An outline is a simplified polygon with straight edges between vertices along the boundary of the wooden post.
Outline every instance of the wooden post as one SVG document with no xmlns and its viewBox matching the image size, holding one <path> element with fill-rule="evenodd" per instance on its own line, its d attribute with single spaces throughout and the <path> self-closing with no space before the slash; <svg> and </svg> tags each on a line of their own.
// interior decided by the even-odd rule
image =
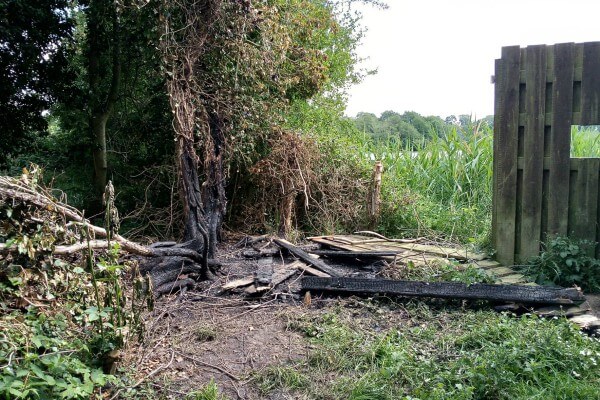
<svg viewBox="0 0 600 400">
<path fill-rule="evenodd" d="M 377 161 L 374 165 L 372 176 L 371 184 L 367 203 L 368 219 L 368 224 L 370 228 L 374 228 L 378 221 L 380 212 L 381 198 L 381 185 L 382 179 L 383 165 L 381 161 Z"/>
</svg>

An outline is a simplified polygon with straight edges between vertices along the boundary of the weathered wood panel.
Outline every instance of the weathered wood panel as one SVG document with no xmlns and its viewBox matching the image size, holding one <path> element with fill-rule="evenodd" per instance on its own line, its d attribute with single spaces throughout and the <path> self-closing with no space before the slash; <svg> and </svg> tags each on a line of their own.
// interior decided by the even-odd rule
<svg viewBox="0 0 600 400">
<path fill-rule="evenodd" d="M 572 168 L 576 168 L 576 182 L 571 187 L 573 199 L 570 205 L 571 211 L 570 216 L 573 220 L 569 224 L 569 234 L 576 238 L 597 241 L 598 201 L 598 184 L 600 172 L 600 159 L 587 158 L 571 159 Z M 595 251 L 591 250 L 591 255 L 595 255 Z"/>
<path fill-rule="evenodd" d="M 552 161 L 549 171 L 548 212 L 548 233 L 566 235 L 568 226 L 567 218 L 570 168 L 570 140 L 572 120 L 574 57 L 573 43 L 567 43 L 554 46 L 554 58 L 552 74 L 552 99 L 553 107 L 550 142 L 549 147 L 549 156 Z"/>
<path fill-rule="evenodd" d="M 583 65 L 581 87 L 581 124 L 584 125 L 600 124 L 600 42 L 589 42 L 583 44 Z"/>
<path fill-rule="evenodd" d="M 496 186 L 494 191 L 496 195 L 494 220 L 495 244 L 498 260 L 504 264 L 512 264 L 514 260 L 515 238 L 516 192 L 518 139 L 519 95 L 520 48 L 516 46 L 502 48 L 502 59 L 496 65 L 496 83 L 499 96 L 496 101 L 495 108 L 494 138 L 496 154 L 501 155 L 496 161 Z"/>
<path fill-rule="evenodd" d="M 492 236 L 497 260 L 507 266 L 517 261 L 524 262 L 538 254 L 540 242 L 553 234 L 567 235 L 593 241 L 600 241 L 600 175 L 600 160 L 570 158 L 571 126 L 575 124 L 592 125 L 600 124 L 600 42 L 586 43 L 565 43 L 552 46 L 509 47 L 503 48 L 501 59 L 496 60 L 494 155 Z M 600 245 L 592 253 L 600 257 Z"/>
<path fill-rule="evenodd" d="M 526 47 L 526 93 L 525 108 L 527 115 L 524 138 L 524 155 L 525 163 L 523 171 L 520 242 L 520 259 L 525 260 L 539 253 L 541 235 L 542 191 L 544 145 L 546 70 L 546 46 L 541 45 Z"/>
</svg>

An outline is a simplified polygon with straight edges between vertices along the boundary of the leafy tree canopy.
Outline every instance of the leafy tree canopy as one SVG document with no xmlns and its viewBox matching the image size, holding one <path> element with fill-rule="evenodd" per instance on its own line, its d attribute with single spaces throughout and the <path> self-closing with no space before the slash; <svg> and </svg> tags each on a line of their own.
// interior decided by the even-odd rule
<svg viewBox="0 0 600 400">
<path fill-rule="evenodd" d="M 49 108 L 52 98 L 60 93 L 65 77 L 66 56 L 63 42 L 69 39 L 72 31 L 72 22 L 67 11 L 68 0 L 0 0 L 0 132 L 0 146 L 3 150 L 0 154 L 0 166 L 4 163 L 9 156 L 17 152 L 26 144 L 24 140 L 31 133 L 45 131 L 46 121 L 42 113 Z"/>
</svg>

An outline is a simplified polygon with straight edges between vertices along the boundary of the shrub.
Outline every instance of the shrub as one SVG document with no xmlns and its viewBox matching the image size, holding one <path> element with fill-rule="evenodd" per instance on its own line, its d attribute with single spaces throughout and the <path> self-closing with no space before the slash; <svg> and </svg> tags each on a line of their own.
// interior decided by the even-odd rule
<svg viewBox="0 0 600 400">
<path fill-rule="evenodd" d="M 534 279 L 538 283 L 565 286 L 579 285 L 584 291 L 595 292 L 600 292 L 600 260 L 589 255 L 593 250 L 596 243 L 584 240 L 577 240 L 561 236 L 552 237 L 544 246 L 544 249 L 539 256 L 532 258 L 527 265 L 520 266 L 519 269 Z"/>
</svg>

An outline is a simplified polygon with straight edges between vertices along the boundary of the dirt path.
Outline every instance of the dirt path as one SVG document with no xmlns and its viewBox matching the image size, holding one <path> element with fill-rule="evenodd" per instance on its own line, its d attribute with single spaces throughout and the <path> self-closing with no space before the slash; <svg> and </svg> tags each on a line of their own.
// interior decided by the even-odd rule
<svg viewBox="0 0 600 400">
<path fill-rule="evenodd" d="M 157 370 L 148 381 L 168 398 L 179 398 L 193 390 L 197 390 L 213 380 L 230 399 L 262 399 L 252 383 L 252 374 L 271 365 L 279 365 L 305 356 L 307 344 L 298 333 L 287 329 L 288 315 L 304 312 L 302 306 L 281 302 L 276 298 L 262 302 L 249 302 L 242 299 L 213 297 L 197 293 L 187 293 L 181 298 L 165 297 L 157 304 L 154 311 L 146 316 L 147 329 L 143 347 L 131 349 L 124 362 L 125 366 L 134 366 L 137 370 L 136 379 L 142 379 Z"/>
</svg>

